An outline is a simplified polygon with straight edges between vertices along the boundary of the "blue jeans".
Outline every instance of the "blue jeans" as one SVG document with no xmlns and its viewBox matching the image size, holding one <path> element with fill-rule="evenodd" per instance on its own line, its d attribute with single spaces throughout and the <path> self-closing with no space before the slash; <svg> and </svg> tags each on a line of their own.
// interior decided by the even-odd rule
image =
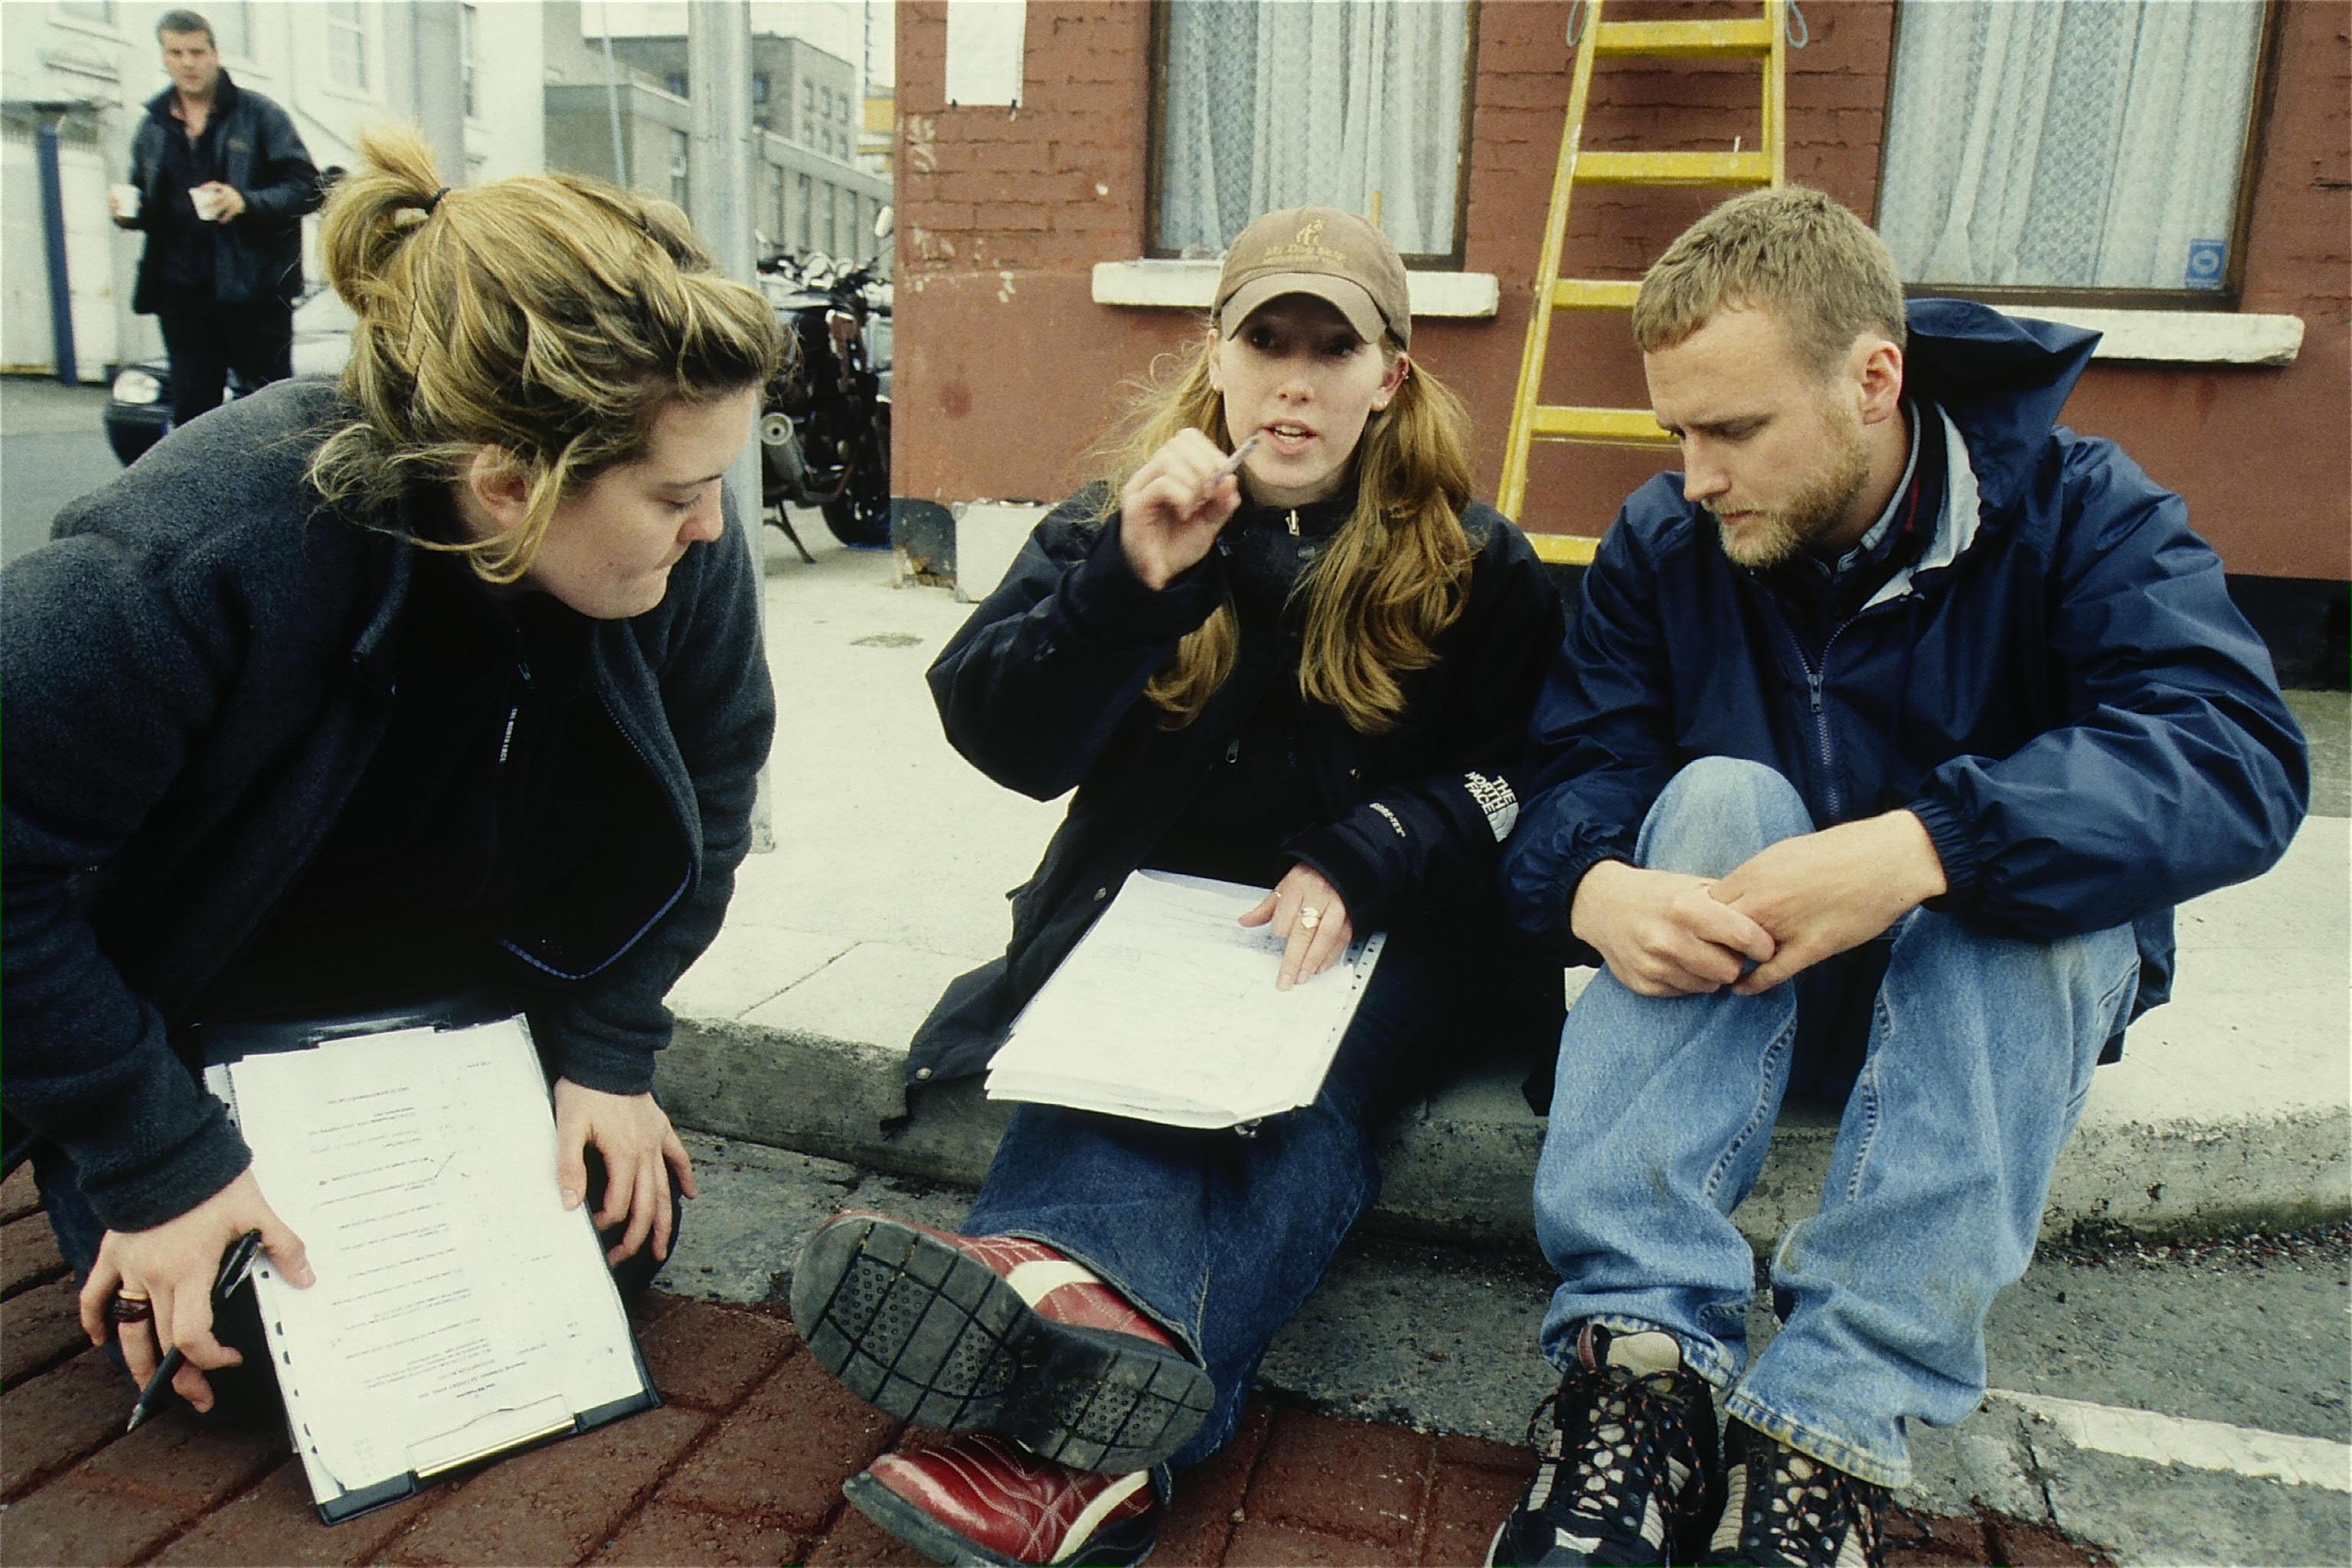
<svg viewBox="0 0 2352 1568">
<path fill-rule="evenodd" d="M 1316 1101 L 1265 1121 L 1253 1135 L 1172 1128 L 1045 1105 L 1024 1105 L 1015 1114 L 961 1231 L 970 1236 L 1010 1235 L 1045 1242 L 1087 1267 L 1166 1330 L 1211 1373 L 1216 1401 L 1200 1431 L 1170 1462 L 1177 1468 L 1202 1461 L 1231 1440 L 1265 1348 L 1318 1284 L 1346 1234 L 1380 1191 L 1373 1138 L 1381 1124 L 1433 1078 L 1441 1026 L 1455 1014 L 1455 978 L 1443 945 L 1391 938 Z"/>
<path fill-rule="evenodd" d="M 1949 1426 L 1975 1409 L 1984 1394 L 1984 1326 L 1992 1300 L 2030 1262 L 2054 1163 L 2084 1103 L 2100 1047 L 2126 1016 L 2139 969 L 2128 925 L 2049 942 L 2017 940 L 1953 916 L 1916 909 L 1890 931 L 1882 954 L 1823 971 L 1831 984 L 1783 984 L 1764 994 L 1643 998 L 1601 973 L 1575 1005 L 1563 1030 L 1555 1094 L 1534 1193 L 1538 1239 L 1562 1279 L 1541 1331 L 1545 1354 L 1565 1366 L 1580 1323 L 1673 1332 L 1692 1368 L 1727 1394 L 1727 1414 L 1843 1470 L 1890 1488 L 1908 1484 L 1907 1418 Z M 1803 1039 L 1799 1016 L 1853 1014 L 1833 983 L 1875 984 L 1853 1085 L 1847 1095 L 1819 1213 L 1789 1230 L 1770 1268 L 1786 1326 L 1749 1366 L 1744 1321 L 1754 1274 L 1750 1249 L 1728 1216 L 1754 1185 Z M 1646 817 L 1636 851 L 1641 866 L 1719 878 L 1773 842 L 1814 830 L 1796 789 L 1771 769 L 1732 759 L 1702 759 L 1677 774 Z"/>
</svg>

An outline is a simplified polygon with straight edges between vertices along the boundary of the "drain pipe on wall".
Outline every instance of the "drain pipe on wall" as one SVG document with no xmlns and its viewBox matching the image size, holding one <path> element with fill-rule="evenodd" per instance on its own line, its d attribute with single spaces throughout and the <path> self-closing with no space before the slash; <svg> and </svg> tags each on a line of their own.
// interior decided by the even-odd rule
<svg viewBox="0 0 2352 1568">
<path fill-rule="evenodd" d="M 38 127 L 36 137 L 57 381 L 67 385 L 79 385 L 63 206 L 59 130 L 63 115 Z"/>
</svg>

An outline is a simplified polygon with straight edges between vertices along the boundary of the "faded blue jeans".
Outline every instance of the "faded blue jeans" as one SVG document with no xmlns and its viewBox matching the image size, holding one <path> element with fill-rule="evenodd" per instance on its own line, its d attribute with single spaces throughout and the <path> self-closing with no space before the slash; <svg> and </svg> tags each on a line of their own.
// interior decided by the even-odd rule
<svg viewBox="0 0 2352 1568">
<path fill-rule="evenodd" d="M 1843 1470 L 1890 1488 L 1909 1483 L 1908 1418 L 1949 1426 L 1975 1409 L 1985 1391 L 1984 1326 L 1992 1301 L 2030 1263 L 2055 1160 L 2084 1106 L 2099 1051 L 2131 1007 L 2139 967 L 2128 925 L 2049 942 L 2018 940 L 1950 915 L 1915 909 L 1870 952 L 1756 996 L 1641 997 L 1603 971 L 1576 1004 L 1563 1030 L 1553 1105 L 1534 1191 L 1538 1238 L 1562 1279 L 1542 1326 L 1544 1353 L 1565 1367 L 1580 1322 L 1674 1333 L 1690 1367 L 1727 1394 L 1727 1414 Z M 1786 1325 L 1749 1365 L 1744 1323 L 1754 1280 L 1751 1250 L 1728 1216 L 1754 1186 L 1796 1059 L 1812 1044 L 1800 1015 L 1856 1019 L 1859 1071 L 1846 1098 L 1819 1213 L 1787 1232 L 1770 1269 Z M 1635 853 L 1641 866 L 1719 878 L 1771 843 L 1814 830 L 1796 789 L 1770 768 L 1719 757 L 1690 763 L 1666 788 L 1645 819 Z M 1865 1027 L 1840 986 L 1875 985 Z"/>
<path fill-rule="evenodd" d="M 1265 1121 L 1254 1134 L 1173 1128 L 1043 1105 L 1023 1105 L 1015 1114 L 961 1231 L 968 1236 L 1010 1235 L 1046 1242 L 1091 1269 L 1167 1331 L 1211 1373 L 1216 1401 L 1199 1432 L 1170 1462 L 1177 1468 L 1203 1461 L 1232 1439 L 1260 1359 L 1272 1337 L 1306 1302 L 1352 1226 L 1381 1188 L 1374 1141 L 1379 1126 L 1452 1062 L 1438 1030 L 1460 1026 L 1460 967 L 1444 944 L 1391 937 L 1318 1096 L 1311 1105 Z M 1166 1498 L 1166 1468 L 1155 1479 Z"/>
</svg>

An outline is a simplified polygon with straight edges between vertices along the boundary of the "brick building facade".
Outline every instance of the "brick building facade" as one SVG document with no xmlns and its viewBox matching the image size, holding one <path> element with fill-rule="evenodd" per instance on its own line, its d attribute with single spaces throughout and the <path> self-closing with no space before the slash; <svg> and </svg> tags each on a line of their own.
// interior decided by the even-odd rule
<svg viewBox="0 0 2352 1568">
<path fill-rule="evenodd" d="M 1021 101 L 1016 107 L 956 107 L 946 102 L 947 8 L 942 0 L 909 0 L 898 15 L 898 349 L 894 492 L 909 499 L 1059 498 L 1082 479 L 1081 454 L 1101 434 L 1120 383 L 1198 328 L 1198 310 L 1098 303 L 1095 268 L 1146 256 L 1151 223 L 1154 92 L 1160 90 L 1157 6 L 1129 0 L 1029 0 Z M 2252 110 L 2252 197 L 2233 315 L 2301 319 L 2301 344 L 2288 363 L 2242 366 L 2183 355 L 2095 363 L 2068 409 L 2076 428 L 2116 437 L 2182 494 L 2235 574 L 2340 583 L 2351 575 L 2352 477 L 2347 474 L 2352 399 L 2352 310 L 2347 310 L 2346 195 L 2352 174 L 2352 60 L 2343 7 L 2286 3 L 2272 19 L 2271 70 Z M 1490 316 L 1417 321 L 1414 356 L 1463 394 L 1476 419 L 1481 487 L 1496 484 L 1568 90 L 1567 4 L 1490 2 L 1474 6 L 1460 269 L 1495 279 L 1500 303 Z M 1813 0 L 1808 47 L 1789 55 L 1787 173 L 1872 216 L 1877 205 L 1899 15 L 1895 0 Z M 1586 132 L 1587 149 L 1722 146 L 1757 131 L 1753 65 L 1660 62 L 1602 65 Z M 1633 277 L 1720 192 L 1580 193 L 1570 240 L 1569 275 Z M 1629 489 L 1672 458 L 1643 451 L 1538 447 L 1522 521 L 1530 531 L 1598 534 Z M 1555 332 L 1547 401 L 1643 405 L 1640 370 L 1622 318 L 1563 318 Z M 2142 320 L 2158 343 L 2199 321 L 2176 300 Z M 1640 15 L 1753 15 L 1752 5 L 1654 4 Z"/>
</svg>

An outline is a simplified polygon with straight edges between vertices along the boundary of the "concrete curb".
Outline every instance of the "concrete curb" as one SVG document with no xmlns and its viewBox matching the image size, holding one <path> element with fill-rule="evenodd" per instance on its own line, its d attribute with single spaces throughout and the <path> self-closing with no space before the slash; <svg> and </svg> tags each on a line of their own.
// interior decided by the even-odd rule
<svg viewBox="0 0 2352 1568">
<path fill-rule="evenodd" d="M 664 1094 L 681 1126 L 837 1160 L 868 1170 L 970 1189 L 980 1184 L 1010 1108 L 985 1100 L 972 1080 L 926 1095 L 921 1113 L 886 1133 L 884 1121 L 901 1116 L 897 1053 L 863 1044 L 729 1021 L 683 1020 L 663 1074 Z M 2347 1159 L 2352 1120 L 2342 1110 L 2278 1119 L 2151 1124 L 2086 1115 L 2056 1170 L 2044 1215 L 2045 1240 L 2110 1230 L 2171 1237 L 2319 1223 L 2352 1215 Z M 1382 1232 L 1416 1238 L 1533 1248 L 1530 1184 L 1546 1125 L 1519 1103 L 1517 1076 L 1498 1071 L 1466 1080 L 1409 1111 L 1384 1135 L 1384 1191 L 1370 1220 Z M 1831 1108 L 1807 1103 L 1783 1116 L 1757 1188 L 1735 1217 L 1759 1251 L 1816 1207 L 1837 1128 Z"/>
<path fill-rule="evenodd" d="M 2346 879 L 2347 823 L 2315 818 L 2283 865 L 2258 881 L 2216 893 L 2183 910 L 2180 999 L 2136 1026 L 2125 1063 L 2101 1070 L 2082 1121 L 2055 1173 L 2045 1215 L 2045 1237 L 2105 1229 L 2172 1237 L 2333 1220 L 2352 1214 L 2352 1109 L 2347 1109 Z M 926 1091 L 910 1119 L 901 1091 L 904 1044 L 948 980 L 971 963 L 970 957 L 776 928 L 731 930 L 677 997 L 681 1025 L 663 1067 L 663 1092 L 680 1124 L 917 1179 L 976 1188 L 1010 1110 L 983 1100 L 976 1081 Z M 1410 1110 L 1385 1135 L 1386 1185 L 1373 1222 L 1390 1234 L 1522 1248 L 1533 1246 L 1530 1183 L 1545 1128 L 1519 1095 L 1520 1068 L 1493 1065 Z M 1736 1217 L 1759 1249 L 1815 1208 L 1837 1128 L 1829 1107 L 1797 1104 L 1783 1117 L 1758 1187 Z"/>
</svg>

